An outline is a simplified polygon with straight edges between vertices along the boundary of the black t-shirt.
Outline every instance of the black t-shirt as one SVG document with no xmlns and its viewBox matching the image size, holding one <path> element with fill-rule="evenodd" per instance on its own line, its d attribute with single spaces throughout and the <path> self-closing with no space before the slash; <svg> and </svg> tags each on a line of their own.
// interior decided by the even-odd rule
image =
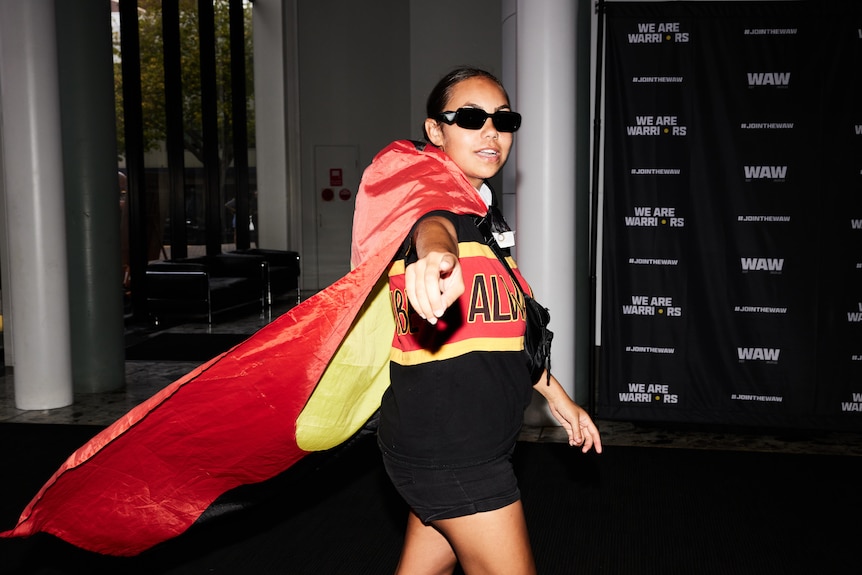
<svg viewBox="0 0 862 575">
<path fill-rule="evenodd" d="M 465 281 L 465 292 L 433 327 L 409 309 L 404 291 L 405 258 L 396 259 L 389 270 L 390 292 L 396 326 L 390 365 L 391 383 L 382 400 L 379 437 L 384 448 L 393 455 L 415 464 L 429 467 L 468 465 L 488 460 L 508 451 L 517 438 L 532 391 L 523 351 L 524 317 L 523 298 L 508 272 L 485 243 L 471 216 L 437 213 L 450 219 L 458 232 L 459 259 Z"/>
</svg>

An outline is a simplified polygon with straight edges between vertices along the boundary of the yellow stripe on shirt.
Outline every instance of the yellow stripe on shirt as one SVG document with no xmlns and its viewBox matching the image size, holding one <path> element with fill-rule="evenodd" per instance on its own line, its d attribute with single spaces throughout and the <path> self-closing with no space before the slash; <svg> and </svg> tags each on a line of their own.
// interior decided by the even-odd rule
<svg viewBox="0 0 862 575">
<path fill-rule="evenodd" d="M 444 360 L 460 356 L 473 351 L 522 351 L 524 346 L 524 337 L 511 337 L 509 338 L 473 338 L 442 346 L 434 351 L 423 349 L 411 351 L 404 351 L 392 348 L 390 359 L 395 363 L 406 366 L 417 365 L 428 362 Z"/>
</svg>

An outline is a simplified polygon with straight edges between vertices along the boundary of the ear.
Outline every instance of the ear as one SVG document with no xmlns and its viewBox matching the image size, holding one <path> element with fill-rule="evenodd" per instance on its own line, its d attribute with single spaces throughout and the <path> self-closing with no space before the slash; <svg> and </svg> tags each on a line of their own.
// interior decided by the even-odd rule
<svg viewBox="0 0 862 575">
<path fill-rule="evenodd" d="M 438 147 L 442 148 L 443 140 L 442 128 L 439 121 L 431 118 L 426 118 L 424 126 L 425 126 L 425 131 L 431 143 Z"/>
</svg>

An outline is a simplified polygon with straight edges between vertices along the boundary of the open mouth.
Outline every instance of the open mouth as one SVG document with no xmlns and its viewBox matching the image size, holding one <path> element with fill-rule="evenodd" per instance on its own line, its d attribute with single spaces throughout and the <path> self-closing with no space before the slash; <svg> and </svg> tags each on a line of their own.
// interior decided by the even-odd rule
<svg viewBox="0 0 862 575">
<path fill-rule="evenodd" d="M 484 157 L 493 158 L 499 156 L 499 151 L 491 149 L 484 149 L 478 151 L 477 154 Z"/>
</svg>

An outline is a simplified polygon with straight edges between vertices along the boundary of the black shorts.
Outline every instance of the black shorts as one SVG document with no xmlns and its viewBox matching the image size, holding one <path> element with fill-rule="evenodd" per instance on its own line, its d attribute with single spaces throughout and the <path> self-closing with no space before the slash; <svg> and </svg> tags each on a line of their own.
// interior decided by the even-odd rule
<svg viewBox="0 0 862 575">
<path fill-rule="evenodd" d="M 381 451 L 385 468 L 395 488 L 420 519 L 427 524 L 436 520 L 447 519 L 500 509 L 520 499 L 520 492 L 511 462 L 513 448 L 500 457 L 473 465 L 460 467 L 430 467 L 413 464 L 393 454 L 381 446 Z"/>
</svg>

